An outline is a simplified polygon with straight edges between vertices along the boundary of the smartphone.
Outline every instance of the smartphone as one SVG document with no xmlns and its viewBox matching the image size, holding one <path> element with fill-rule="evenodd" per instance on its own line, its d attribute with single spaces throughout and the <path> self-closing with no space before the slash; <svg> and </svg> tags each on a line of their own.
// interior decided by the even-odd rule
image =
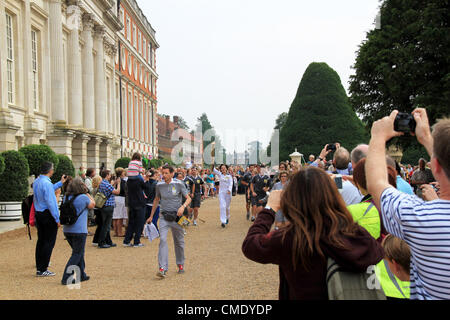
<svg viewBox="0 0 450 320">
<path fill-rule="evenodd" d="M 340 191 L 341 190 L 343 189 L 343 185 L 342 176 L 341 174 L 336 174 L 334 179 L 337 187 Z"/>
</svg>

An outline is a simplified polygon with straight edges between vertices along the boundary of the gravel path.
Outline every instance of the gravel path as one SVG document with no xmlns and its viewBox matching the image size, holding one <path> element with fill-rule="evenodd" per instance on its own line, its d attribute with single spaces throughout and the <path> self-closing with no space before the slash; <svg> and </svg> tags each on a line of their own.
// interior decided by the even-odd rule
<svg viewBox="0 0 450 320">
<path fill-rule="evenodd" d="M 257 264 L 245 258 L 241 250 L 241 245 L 250 225 L 245 216 L 245 196 L 239 195 L 232 198 L 230 223 L 224 230 L 220 227 L 218 199 L 208 199 L 203 202 L 200 211 L 200 216 L 205 222 L 200 222 L 198 227 L 191 226 L 187 228 L 185 256 L 186 254 L 185 274 L 178 275 L 175 270 L 175 258 L 172 237 L 169 231 L 169 270 L 168 277 L 162 280 L 156 277 L 159 238 L 151 243 L 143 238 L 144 248 L 126 248 L 121 245 L 123 238 L 112 238 L 119 246 L 109 249 L 98 249 L 91 245 L 92 237 L 88 237 L 85 259 L 86 263 L 86 273 L 92 278 L 88 281 L 81 283 L 81 288 L 71 290 L 60 284 L 62 273 L 71 253 L 69 245 L 64 241 L 62 230 L 58 231 L 58 237 L 52 257 L 50 270 L 57 273 L 56 277 L 46 278 L 35 278 L 35 264 L 34 255 L 37 236 L 33 227 L 31 242 L 25 228 L 0 234 L 0 299 L 99 299 L 148 299 L 153 300 L 166 299 L 170 300 L 199 299 L 227 300 L 242 299 L 278 299 L 278 266 Z M 89 228 L 92 233 L 95 228 Z"/>
</svg>

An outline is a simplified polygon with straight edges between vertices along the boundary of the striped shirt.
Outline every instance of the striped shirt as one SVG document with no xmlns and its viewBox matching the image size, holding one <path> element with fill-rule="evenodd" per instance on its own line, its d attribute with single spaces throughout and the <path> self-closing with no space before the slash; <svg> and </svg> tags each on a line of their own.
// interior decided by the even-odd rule
<svg viewBox="0 0 450 320">
<path fill-rule="evenodd" d="M 128 177 L 136 176 L 140 175 L 143 170 L 142 162 L 137 160 L 133 160 L 132 162 L 131 160 L 128 167 L 127 176 L 130 176 Z"/>
<path fill-rule="evenodd" d="M 440 199 L 426 202 L 416 196 L 405 194 L 393 188 L 388 188 L 382 192 L 381 207 L 384 226 L 388 232 L 406 241 L 410 247 L 411 251 L 410 279 L 411 299 L 425 300 L 438 299 L 450 299 L 450 201 Z"/>
</svg>

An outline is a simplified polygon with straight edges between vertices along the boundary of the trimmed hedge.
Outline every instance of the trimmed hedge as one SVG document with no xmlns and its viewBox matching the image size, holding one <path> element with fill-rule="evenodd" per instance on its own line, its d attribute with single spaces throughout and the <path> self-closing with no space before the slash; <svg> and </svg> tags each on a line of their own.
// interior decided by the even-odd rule
<svg viewBox="0 0 450 320">
<path fill-rule="evenodd" d="M 53 175 L 51 179 L 53 184 L 54 183 L 60 181 L 62 176 L 65 175 L 70 176 L 75 178 L 75 169 L 72 160 L 68 157 L 64 155 L 57 155 L 58 160 L 58 164 Z"/>
<path fill-rule="evenodd" d="M 114 167 L 115 169 L 119 167 L 126 168 L 128 168 L 129 162 L 132 160 L 128 157 L 122 157 L 117 160 Z"/>
<path fill-rule="evenodd" d="M 3 173 L 5 169 L 5 160 L 1 155 L 0 158 L 0 175 L 3 174 Z"/>
<path fill-rule="evenodd" d="M 29 188 L 28 184 L 29 170 L 28 162 L 23 153 L 13 150 L 2 152 L 1 156 L 4 158 L 5 170 L 0 176 L 0 201 L 21 202 L 28 194 Z"/>
<path fill-rule="evenodd" d="M 28 145 L 23 147 L 19 150 L 26 158 L 28 162 L 29 170 L 29 174 L 33 175 L 37 178 L 40 174 L 41 167 L 42 163 L 46 161 L 54 163 L 54 168 L 57 168 L 58 164 L 58 158 L 56 154 L 49 146 L 45 145 Z"/>
<path fill-rule="evenodd" d="M 158 168 L 162 166 L 163 165 L 163 161 L 160 159 L 153 159 L 149 161 L 151 169 L 152 168 Z"/>
</svg>

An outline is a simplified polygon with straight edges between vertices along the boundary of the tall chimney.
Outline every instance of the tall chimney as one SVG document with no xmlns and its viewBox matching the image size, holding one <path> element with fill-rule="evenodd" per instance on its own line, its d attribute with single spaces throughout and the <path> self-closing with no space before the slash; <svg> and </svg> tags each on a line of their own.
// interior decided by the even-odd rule
<svg viewBox="0 0 450 320">
<path fill-rule="evenodd" d="M 179 117 L 177 116 L 173 116 L 173 121 L 176 127 L 177 125 L 178 127 L 178 123 Z"/>
</svg>

